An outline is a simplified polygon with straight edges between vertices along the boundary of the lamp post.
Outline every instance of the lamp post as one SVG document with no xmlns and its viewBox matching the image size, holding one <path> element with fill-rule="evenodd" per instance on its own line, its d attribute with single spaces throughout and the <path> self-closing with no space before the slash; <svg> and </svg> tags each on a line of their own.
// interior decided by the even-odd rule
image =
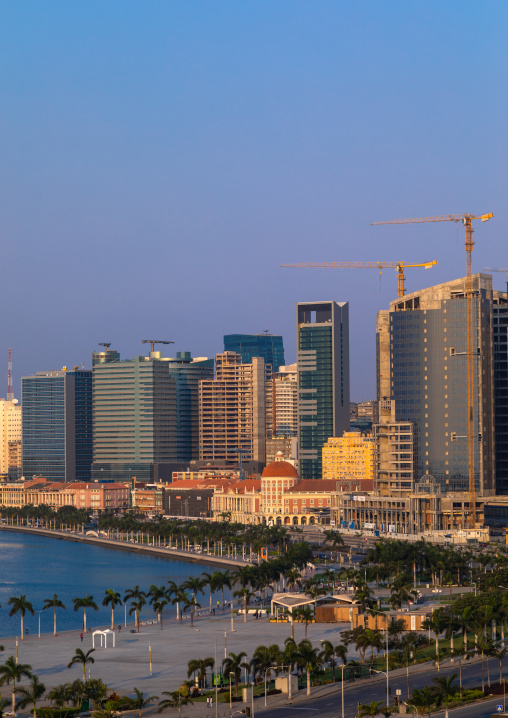
<svg viewBox="0 0 508 718">
<path fill-rule="evenodd" d="M 38 614 L 38 637 L 40 640 L 41 636 L 41 615 L 42 611 L 40 610 L 35 612 L 39 613 Z"/>
</svg>

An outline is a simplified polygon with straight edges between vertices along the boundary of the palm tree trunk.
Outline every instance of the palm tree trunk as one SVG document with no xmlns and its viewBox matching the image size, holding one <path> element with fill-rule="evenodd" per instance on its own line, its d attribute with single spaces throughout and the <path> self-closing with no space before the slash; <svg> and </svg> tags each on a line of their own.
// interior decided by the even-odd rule
<svg viewBox="0 0 508 718">
<path fill-rule="evenodd" d="M 483 692 L 485 688 L 484 673 L 484 655 L 482 651 L 482 690 Z"/>
<path fill-rule="evenodd" d="M 311 670 L 307 669 L 307 695 L 309 695 L 311 694 L 310 675 L 310 671 Z"/>
<path fill-rule="evenodd" d="M 16 690 L 15 685 L 15 681 L 13 678 L 12 683 L 12 714 L 15 715 L 15 703 L 16 697 L 15 699 Z"/>
<path fill-rule="evenodd" d="M 86 627 L 87 629 L 86 620 L 86 605 L 84 608 L 84 632 L 86 635 Z"/>
<path fill-rule="evenodd" d="M 490 682 L 490 674 L 489 661 L 489 657 L 487 653 L 487 675 L 488 687 L 490 688 L 491 683 Z"/>
<path fill-rule="evenodd" d="M 21 640 L 24 640 L 23 620 L 24 616 L 23 617 L 23 613 L 21 613 Z"/>
<path fill-rule="evenodd" d="M 248 622 L 247 621 L 247 596 L 245 596 L 244 599 L 244 623 Z"/>
<path fill-rule="evenodd" d="M 55 637 L 57 632 L 56 625 L 56 607 L 54 607 L 54 635 Z"/>
<path fill-rule="evenodd" d="M 114 630 L 114 609 L 112 605 L 111 623 L 111 630 Z"/>
</svg>

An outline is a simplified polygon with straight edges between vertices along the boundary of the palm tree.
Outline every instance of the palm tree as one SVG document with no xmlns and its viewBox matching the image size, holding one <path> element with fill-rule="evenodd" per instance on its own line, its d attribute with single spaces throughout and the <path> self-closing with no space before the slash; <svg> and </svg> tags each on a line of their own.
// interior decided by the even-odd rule
<svg viewBox="0 0 508 718">
<path fill-rule="evenodd" d="M 428 685 L 420 689 L 415 688 L 411 695 L 410 702 L 421 714 L 423 716 L 425 712 L 428 712 L 430 717 L 430 711 L 436 700 L 436 695 Z"/>
<path fill-rule="evenodd" d="M 122 605 L 122 601 L 119 592 L 115 592 L 114 589 L 107 589 L 105 592 L 105 597 L 103 600 L 102 605 L 105 606 L 111 605 L 111 630 L 114 630 L 114 612 L 115 606 Z"/>
<path fill-rule="evenodd" d="M 231 574 L 229 570 L 227 570 L 223 572 L 217 572 L 216 585 L 217 590 L 221 590 L 222 596 L 222 604 L 224 607 L 224 588 L 231 588 L 232 582 Z"/>
<path fill-rule="evenodd" d="M 21 619 L 21 640 L 25 639 L 24 638 L 24 634 L 23 625 L 24 617 L 27 612 L 31 613 L 32 617 L 34 614 L 34 610 L 32 604 L 26 600 L 26 595 L 21 595 L 18 597 L 12 597 L 8 599 L 8 604 L 12 606 L 12 607 L 8 615 L 12 616 L 19 612 Z"/>
<path fill-rule="evenodd" d="M 141 718 L 141 710 L 146 707 L 152 702 L 159 699 L 159 696 L 151 696 L 144 699 L 144 693 L 138 689 L 139 688 L 134 687 L 134 691 L 136 695 L 135 699 L 131 699 L 130 705 L 134 708 L 138 710 L 139 718 Z"/>
<path fill-rule="evenodd" d="M 486 689 L 485 688 L 484 671 L 484 659 L 487 654 L 487 656 L 492 652 L 493 645 L 491 641 L 482 635 L 479 639 L 477 644 L 479 649 L 481 653 L 482 663 L 482 690 Z"/>
<path fill-rule="evenodd" d="M 440 676 L 433 679 L 433 682 L 436 686 L 439 698 L 445 703 L 445 718 L 448 718 L 448 704 L 455 694 L 456 692 L 454 684 L 457 677 L 457 673 L 455 673 L 450 676 Z"/>
<path fill-rule="evenodd" d="M 36 718 L 37 703 L 44 695 L 46 691 L 46 687 L 39 679 L 35 674 L 30 677 L 30 683 L 28 688 L 21 687 L 17 689 L 18 694 L 20 694 L 21 699 L 18 703 L 19 708 L 23 708 L 33 703 L 33 718 Z"/>
<path fill-rule="evenodd" d="M 321 642 L 322 650 L 320 655 L 324 662 L 331 662 L 332 665 L 333 677 L 335 683 L 335 658 L 341 659 L 343 665 L 347 665 L 347 656 L 348 650 L 346 645 L 340 644 L 333 646 L 332 641 L 324 640 Z"/>
<path fill-rule="evenodd" d="M 234 678 L 235 682 L 235 695 L 238 696 L 238 688 L 241 678 L 241 673 L 242 669 L 248 670 L 250 668 L 248 663 L 244 660 L 247 654 L 244 651 L 237 654 L 230 652 L 227 657 L 223 660 L 224 676 L 227 680 L 231 674 Z"/>
<path fill-rule="evenodd" d="M 317 649 L 312 647 L 312 644 L 307 640 L 303 640 L 298 645 L 297 662 L 305 669 L 307 676 L 307 695 L 311 695 L 311 671 L 315 670 L 320 666 L 322 662 Z"/>
<path fill-rule="evenodd" d="M 204 580 L 198 577 L 189 577 L 182 585 L 183 588 L 192 592 L 195 599 L 197 599 L 197 594 L 199 593 L 204 594 L 203 588 L 206 585 Z"/>
<path fill-rule="evenodd" d="M 86 679 L 86 664 L 94 664 L 94 658 L 90 655 L 96 650 L 92 648 L 85 653 L 80 649 L 76 649 L 75 654 L 72 659 L 67 666 L 70 669 L 73 665 L 78 664 L 83 664 L 83 681 L 87 680 Z"/>
<path fill-rule="evenodd" d="M 169 603 L 168 590 L 164 586 L 158 587 L 152 584 L 148 593 L 150 597 L 150 603 L 155 611 L 158 615 L 160 626 L 160 630 L 163 630 L 163 610 Z"/>
<path fill-rule="evenodd" d="M 135 622 L 139 633 L 139 614 L 142 608 L 146 603 L 146 593 L 140 589 L 139 585 L 137 585 L 132 589 L 128 589 L 125 593 L 124 602 L 131 601 L 131 607 L 129 611 L 129 615 L 135 614 Z"/>
<path fill-rule="evenodd" d="M 63 708 L 69 700 L 70 693 L 69 689 L 70 685 L 69 683 L 65 683 L 59 685 L 55 687 L 48 693 L 48 697 L 57 708 Z"/>
<path fill-rule="evenodd" d="M 176 619 L 182 622 L 183 614 L 181 610 L 181 604 L 186 602 L 189 599 L 183 588 L 178 587 L 174 590 L 172 590 L 173 597 L 171 601 L 172 606 L 176 604 L 177 614 Z"/>
<path fill-rule="evenodd" d="M 209 586 L 209 598 L 210 612 L 212 612 L 212 601 L 213 593 L 217 587 L 217 576 L 220 572 L 214 572 L 211 574 L 207 572 L 202 572 L 203 582 L 203 586 Z"/>
<path fill-rule="evenodd" d="M 378 702 L 373 701 L 369 704 L 360 705 L 360 712 L 359 714 L 360 718 L 366 717 L 373 718 L 380 713 L 380 707 L 383 703 L 382 701 Z"/>
<path fill-rule="evenodd" d="M 314 620 L 314 612 L 311 607 L 307 605 L 299 608 L 294 611 L 294 615 L 305 623 L 305 632 L 304 637 L 306 641 L 307 638 L 308 623 Z"/>
<path fill-rule="evenodd" d="M 190 597 L 190 598 L 186 596 L 186 600 L 183 607 L 184 612 L 189 609 L 191 617 L 191 622 L 190 624 L 193 628 L 194 615 L 196 608 L 201 608 L 201 604 L 197 602 L 194 595 Z"/>
<path fill-rule="evenodd" d="M 77 611 L 82 607 L 84 611 L 84 615 L 83 624 L 84 631 L 86 634 L 87 627 L 86 618 L 86 614 L 87 608 L 92 608 L 96 611 L 98 611 L 98 606 L 94 601 L 92 595 L 81 598 L 73 598 L 74 610 Z"/>
<path fill-rule="evenodd" d="M 266 691 L 267 672 L 270 667 L 277 664 L 281 652 L 277 644 L 272 644 L 268 646 L 260 645 L 255 650 L 250 665 L 254 678 L 258 674 L 263 677 Z M 293 662 L 296 663 L 299 656 L 297 647 L 292 639 L 286 639 L 286 646 L 285 653 L 291 652 Z M 290 643 L 292 644 L 290 649 Z"/>
<path fill-rule="evenodd" d="M 428 629 L 434 633 L 435 637 L 435 646 L 437 667 L 439 673 L 439 636 L 446 628 L 448 622 L 447 618 L 442 609 L 438 609 L 432 613 L 431 617 L 427 618 L 422 624 L 422 628 L 426 630 Z"/>
<path fill-rule="evenodd" d="M 496 647 L 492 649 L 492 656 L 499 660 L 500 670 L 500 679 L 499 683 L 501 684 L 503 683 L 502 668 L 502 661 L 508 653 L 508 647 L 505 646 L 504 648 Z"/>
<path fill-rule="evenodd" d="M 44 602 L 43 610 L 50 609 L 48 608 L 53 608 L 54 612 L 54 636 L 58 635 L 57 634 L 56 623 L 56 609 L 59 608 L 65 609 L 66 608 L 62 601 L 58 597 L 55 592 L 52 599 L 45 599 Z"/>
<path fill-rule="evenodd" d="M 187 677 L 189 678 L 194 673 L 198 673 L 198 683 L 201 688 L 204 689 L 204 687 L 206 676 L 206 672 L 208 668 L 213 668 L 215 664 L 213 657 L 208 657 L 204 659 L 193 659 L 188 662 L 188 668 Z"/>
<path fill-rule="evenodd" d="M 7 684 L 12 683 L 12 714 L 15 715 L 15 705 L 16 683 L 20 681 L 25 677 L 30 678 L 32 675 L 32 670 L 30 665 L 17 663 L 15 658 L 12 656 L 7 659 L 3 665 L 0 665 L 0 686 Z"/>
<path fill-rule="evenodd" d="M 170 692 L 166 691 L 161 694 L 169 697 L 168 698 L 159 702 L 158 706 L 158 711 L 159 713 L 167 709 L 174 708 L 178 708 L 178 714 L 179 718 L 180 718 L 181 714 L 181 705 L 193 705 L 193 702 L 188 695 L 183 695 L 180 691 L 176 691 Z"/>
<path fill-rule="evenodd" d="M 9 705 L 9 703 L 8 699 L 2 699 L 0 695 L 0 718 L 3 718 L 5 708 Z"/>
<path fill-rule="evenodd" d="M 233 596 L 241 599 L 243 603 L 244 607 L 244 622 L 248 621 L 247 620 L 247 605 L 250 598 L 254 595 L 248 588 L 244 587 L 244 588 L 238 590 L 233 593 Z"/>
</svg>

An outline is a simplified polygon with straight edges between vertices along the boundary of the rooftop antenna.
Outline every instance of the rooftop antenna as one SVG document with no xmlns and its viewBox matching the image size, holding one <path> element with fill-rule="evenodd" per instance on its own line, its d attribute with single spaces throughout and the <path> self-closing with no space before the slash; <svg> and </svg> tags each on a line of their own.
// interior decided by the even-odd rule
<svg viewBox="0 0 508 718">
<path fill-rule="evenodd" d="M 14 401 L 13 385 L 12 370 L 12 351 L 9 347 L 8 354 L 8 375 L 7 379 L 8 383 L 7 390 L 7 401 Z"/>
<path fill-rule="evenodd" d="M 174 344 L 174 342 L 172 341 L 160 340 L 142 340 L 142 344 L 150 344 L 151 346 L 151 353 L 155 352 L 154 351 L 154 345 L 157 344 L 164 344 L 162 345 Z"/>
<path fill-rule="evenodd" d="M 110 346 L 111 346 L 111 343 L 110 343 L 104 342 L 106 343 L 99 343 L 99 347 L 100 346 L 106 347 L 105 348 L 106 353 L 108 351 Z"/>
</svg>

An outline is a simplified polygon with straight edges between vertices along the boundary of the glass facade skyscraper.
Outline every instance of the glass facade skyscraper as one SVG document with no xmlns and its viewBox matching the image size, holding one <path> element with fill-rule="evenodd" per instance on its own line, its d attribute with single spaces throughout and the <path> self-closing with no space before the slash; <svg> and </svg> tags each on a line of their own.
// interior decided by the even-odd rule
<svg viewBox="0 0 508 718">
<path fill-rule="evenodd" d="M 171 478 L 169 464 L 176 460 L 177 447 L 176 428 L 176 381 L 169 374 L 167 361 L 162 358 L 160 352 L 152 352 L 149 357 L 139 356 L 131 360 L 111 360 L 95 363 L 93 367 L 93 460 L 92 475 L 94 479 L 124 480 L 136 477 L 139 481 Z"/>
<path fill-rule="evenodd" d="M 298 431 L 299 443 L 298 450 L 300 477 L 311 479 L 322 479 L 322 449 L 330 437 L 339 437 L 349 429 L 349 408 L 350 400 L 349 377 L 349 336 L 348 303 L 329 302 L 297 303 L 297 361 L 298 383 Z"/>
<path fill-rule="evenodd" d="M 280 366 L 284 366 L 284 354 L 283 339 L 281 335 L 259 334 L 250 335 L 244 334 L 233 334 L 224 336 L 224 352 L 234 352 L 241 355 L 243 363 L 252 364 L 252 357 L 260 357 L 264 359 L 266 365 L 271 365 L 272 369 L 272 373 L 278 372 Z"/>
<path fill-rule="evenodd" d="M 36 376 L 22 377 L 22 440 L 23 474 L 26 480 L 38 475 L 53 481 L 89 481 L 91 474 L 92 450 L 92 372 L 84 370 L 69 371 L 39 372 Z"/>
<path fill-rule="evenodd" d="M 199 460 L 199 382 L 206 379 L 213 380 L 214 376 L 214 359 L 201 357 L 192 359 L 190 352 L 178 352 L 175 358 L 167 359 L 170 376 L 174 378 L 176 385 L 176 413 L 177 461 L 184 461 Z"/>
</svg>

